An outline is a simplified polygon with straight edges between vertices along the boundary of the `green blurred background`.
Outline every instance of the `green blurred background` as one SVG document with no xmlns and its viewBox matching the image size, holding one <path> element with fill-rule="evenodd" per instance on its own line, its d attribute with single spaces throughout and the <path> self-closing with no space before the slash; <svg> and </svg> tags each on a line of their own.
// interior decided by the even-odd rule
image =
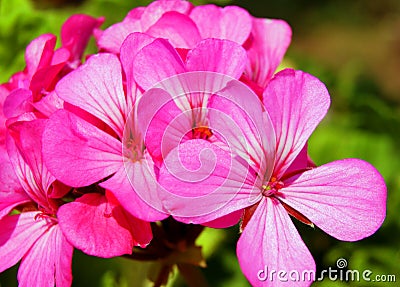
<svg viewBox="0 0 400 287">
<path fill-rule="evenodd" d="M 328 86 L 332 99 L 332 106 L 328 115 L 310 139 L 309 153 L 318 165 L 341 158 L 356 157 L 369 161 L 383 174 L 388 187 L 387 218 L 382 227 L 376 234 L 360 242 L 350 243 L 337 241 L 317 229 L 312 229 L 296 223 L 303 238 L 315 258 L 319 270 L 335 267 L 337 258 L 347 258 L 350 269 L 370 270 L 375 274 L 394 274 L 400 282 L 400 150 L 400 0 L 358 0 L 354 1 L 338 0 L 320 1 L 312 0 L 252 1 L 226 1 L 210 1 L 222 5 L 234 4 L 247 8 L 253 16 L 286 19 L 293 29 L 293 40 L 284 61 L 283 66 L 301 69 L 318 77 Z M 106 16 L 106 21 L 103 28 L 123 19 L 129 10 L 136 6 L 146 5 L 151 1 L 105 0 L 55 0 L 0 0 L 0 82 L 6 82 L 11 74 L 24 68 L 24 51 L 27 44 L 38 35 L 49 32 L 59 36 L 60 27 L 67 17 L 74 13 L 84 13 L 96 16 Z M 106 260 L 87 256 L 75 250 L 73 262 L 74 286 L 114 287 L 121 286 L 150 286 L 145 277 L 157 268 L 151 263 L 139 263 L 120 258 Z M 207 260 L 208 268 L 202 270 L 211 286 L 229 286 L 234 287 L 249 286 L 239 268 L 235 253 L 235 246 L 238 236 L 238 227 L 225 230 L 206 230 L 200 238 Z M 312 286 L 400 286 L 400 283 L 351 282 L 325 280 Z M 0 274 L 0 287 L 17 286 L 16 279 L 17 266 Z M 171 286 L 180 287 L 185 285 L 176 272 L 171 277 Z M 195 4 L 211 3 L 199 0 Z M 94 43 L 90 44 L 94 53 Z"/>
</svg>

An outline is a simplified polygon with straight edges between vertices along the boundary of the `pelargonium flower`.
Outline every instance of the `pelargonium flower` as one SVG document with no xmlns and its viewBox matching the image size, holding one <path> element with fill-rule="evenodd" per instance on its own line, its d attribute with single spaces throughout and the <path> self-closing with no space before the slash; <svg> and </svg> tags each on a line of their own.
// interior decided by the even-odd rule
<svg viewBox="0 0 400 287">
<path fill-rule="evenodd" d="M 264 19 L 252 17 L 245 9 L 235 6 L 229 6 L 222 8 L 212 4 L 194 7 L 190 2 L 182 0 L 161 0 L 153 2 L 146 7 L 138 7 L 129 12 L 122 22 L 114 24 L 103 32 L 97 31 L 98 46 L 101 50 L 118 54 L 122 44 L 128 35 L 134 32 L 141 32 L 153 37 L 168 39 L 172 45 L 180 50 L 193 49 L 201 40 L 210 38 L 230 40 L 244 47 L 248 56 L 245 72 L 241 80 L 248 84 L 260 95 L 280 63 L 291 41 L 291 29 L 285 21 L 274 19 Z"/>
<path fill-rule="evenodd" d="M 66 239 L 59 227 L 56 215 L 59 202 L 59 197 L 63 196 L 66 190 L 59 185 L 43 164 L 41 153 L 41 135 L 46 121 L 31 116 L 29 121 L 19 121 L 9 126 L 10 134 L 7 138 L 7 146 L 9 157 L 14 169 L 6 171 L 2 161 L 1 181 L 7 183 L 2 187 L 0 194 L 2 201 L 0 213 L 0 226 L 2 231 L 0 235 L 0 253 L 1 259 L 0 272 L 14 265 L 22 259 L 18 273 L 19 286 L 70 286 L 72 281 L 71 266 L 73 247 Z M 16 182 L 11 174 L 14 170 L 19 182 Z M 8 215 L 12 209 L 18 210 L 18 214 Z"/>
<path fill-rule="evenodd" d="M 237 253 L 240 265 L 244 273 L 253 286 L 281 286 L 292 282 L 261 282 L 257 276 L 259 270 L 267 266 L 269 270 L 297 270 L 300 274 L 304 270 L 316 270 L 314 261 L 291 221 L 289 215 L 309 225 L 315 225 L 339 240 L 352 241 L 359 240 L 372 234 L 379 228 L 385 218 L 386 200 L 386 189 L 384 181 L 378 171 L 368 163 L 358 159 L 347 159 L 335 161 L 315 168 L 308 168 L 306 155 L 304 147 L 310 135 L 324 116 L 329 106 L 329 95 L 324 85 L 314 77 L 301 71 L 285 70 L 276 75 L 268 85 L 264 93 L 263 104 L 259 102 L 256 96 L 243 98 L 240 92 L 242 86 L 234 82 L 218 95 L 214 95 L 209 102 L 209 116 L 212 128 L 225 137 L 231 145 L 234 155 L 202 139 L 187 141 L 178 147 L 179 152 L 171 152 L 165 161 L 186 167 L 172 174 L 165 168 L 160 169 L 160 183 L 182 197 L 170 197 L 169 208 L 187 216 L 178 219 L 188 223 L 202 223 L 225 215 L 235 210 L 245 209 L 242 225 L 243 231 L 237 244 Z M 184 204 L 188 195 L 197 192 L 201 201 L 203 194 L 198 191 L 204 188 L 211 190 L 202 204 L 208 208 L 208 213 L 199 214 L 195 212 L 196 206 Z M 185 182 L 181 180 L 191 171 L 203 172 L 204 179 L 198 182 Z M 214 158 L 198 156 L 206 150 L 214 152 Z M 200 160 L 202 165 L 214 166 L 214 171 L 199 169 Z M 221 114 L 229 116 L 235 124 L 226 124 Z M 225 206 L 219 204 L 224 197 L 230 199 Z M 295 282 L 301 286 L 309 286 L 311 282 Z M 238 131 L 247 136 L 243 138 L 237 137 Z M 191 218 L 190 213 L 197 215 Z"/>
<path fill-rule="evenodd" d="M 98 183 L 103 188 L 111 192 L 125 209 L 134 216 L 143 220 L 150 221 L 160 220 L 168 216 L 164 211 L 156 193 L 152 192 L 157 187 L 154 164 L 144 146 L 143 139 L 138 129 L 135 115 L 137 107 L 136 102 L 140 94 L 132 78 L 133 72 L 130 55 L 135 49 L 134 44 L 128 42 L 121 50 L 121 62 L 115 55 L 104 53 L 90 57 L 87 62 L 74 71 L 64 77 L 58 84 L 55 90 L 58 96 L 68 104 L 65 109 L 59 110 L 51 116 L 43 137 L 43 151 L 46 164 L 54 176 L 62 182 L 74 187 L 83 187 Z M 133 116 L 128 120 L 128 115 L 132 109 Z M 127 176 L 127 171 L 131 175 L 132 183 Z M 138 194 L 147 196 L 143 200 Z M 126 86 L 122 83 L 126 76 Z M 153 202 L 153 207 L 146 203 Z M 149 232 L 145 228 L 144 233 Z"/>
</svg>

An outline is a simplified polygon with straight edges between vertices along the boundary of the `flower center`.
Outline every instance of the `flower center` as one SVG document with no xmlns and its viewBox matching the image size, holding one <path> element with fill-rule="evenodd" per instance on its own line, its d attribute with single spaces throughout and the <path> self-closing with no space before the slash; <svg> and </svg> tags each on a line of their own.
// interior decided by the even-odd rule
<svg viewBox="0 0 400 287">
<path fill-rule="evenodd" d="M 201 126 L 193 128 L 192 129 L 192 138 L 197 139 L 202 139 L 206 140 L 210 138 L 213 134 L 211 130 L 206 126 Z"/>
<path fill-rule="evenodd" d="M 278 193 L 280 189 L 284 187 L 284 183 L 282 181 L 278 181 L 275 177 L 272 177 L 268 183 L 267 185 L 263 185 L 262 188 L 262 195 L 266 197 L 269 197 L 274 195 Z"/>
</svg>

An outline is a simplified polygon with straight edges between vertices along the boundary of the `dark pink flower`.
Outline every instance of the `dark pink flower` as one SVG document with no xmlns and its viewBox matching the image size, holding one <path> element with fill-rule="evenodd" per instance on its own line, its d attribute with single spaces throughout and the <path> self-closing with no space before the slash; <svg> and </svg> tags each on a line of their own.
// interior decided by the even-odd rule
<svg viewBox="0 0 400 287">
<path fill-rule="evenodd" d="M 277 74 L 268 85 L 261 105 L 256 96 L 243 98 L 240 85 L 234 82 L 218 95 L 213 96 L 208 104 L 210 126 L 227 139 L 233 154 L 209 142 L 200 139 L 188 141 L 182 144 L 165 159 L 171 165 L 182 165 L 186 168 L 172 174 L 163 166 L 160 171 L 160 183 L 179 196 L 171 197 L 168 208 L 177 212 L 179 220 L 189 223 L 201 223 L 215 219 L 237 210 L 246 209 L 242 224 L 243 231 L 239 240 L 237 250 L 239 262 L 244 273 L 253 286 L 281 286 L 283 282 L 262 282 L 257 278 L 258 271 L 268 265 L 268 269 L 291 271 L 315 270 L 314 260 L 294 227 L 289 215 L 309 225 L 315 225 L 339 240 L 354 241 L 371 235 L 379 228 L 385 218 L 386 202 L 386 186 L 379 172 L 369 164 L 359 159 L 340 160 L 314 168 L 309 168 L 305 148 L 308 138 L 326 113 L 330 102 L 329 95 L 324 85 L 314 77 L 300 71 L 286 70 Z M 205 176 L 200 182 L 186 182 L 182 180 L 191 171 L 197 171 L 197 176 Z M 206 194 L 200 207 L 184 203 L 190 194 L 200 200 Z M 214 158 L 201 156 L 206 150 L 214 154 Z M 230 117 L 234 124 L 229 124 L 221 115 Z M 214 170 L 199 168 L 200 162 L 202 166 L 214 166 Z M 229 200 L 224 206 L 220 203 L 225 197 Z M 311 282 L 302 282 L 300 286 L 309 286 Z M 197 212 L 201 206 L 204 212 Z"/>
<path fill-rule="evenodd" d="M 136 102 L 140 94 L 131 78 L 133 67 L 121 52 L 121 62 L 114 54 L 101 54 L 93 56 L 83 65 L 63 78 L 56 87 L 56 94 L 67 103 L 76 107 L 72 109 L 73 113 L 65 109 L 57 112 L 52 115 L 46 127 L 43 138 L 43 151 L 46 165 L 55 177 L 64 183 L 74 187 L 85 187 L 99 182 L 100 186 L 113 193 L 122 206 L 135 217 L 148 221 L 158 220 L 167 217 L 155 192 L 157 186 L 155 176 L 154 164 L 145 149 L 142 136 L 138 129 L 135 115 L 137 107 Z M 129 113 L 132 109 L 133 115 L 128 123 Z M 153 206 L 147 205 L 148 201 L 155 202 Z M 126 53 L 131 53 L 131 47 L 127 47 Z M 123 83 L 124 73 L 127 81 L 125 86 Z M 138 194 L 149 196 L 142 199 Z M 131 177 L 127 178 L 127 172 Z M 144 233 L 149 232 L 145 228 Z"/>
</svg>

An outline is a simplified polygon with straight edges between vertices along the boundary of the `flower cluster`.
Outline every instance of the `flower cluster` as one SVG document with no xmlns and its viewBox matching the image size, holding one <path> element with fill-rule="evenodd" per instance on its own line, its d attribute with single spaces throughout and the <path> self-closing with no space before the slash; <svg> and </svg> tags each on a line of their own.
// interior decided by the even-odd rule
<svg viewBox="0 0 400 287">
<path fill-rule="evenodd" d="M 369 164 L 359 159 L 344 159 L 317 167 L 307 155 L 307 140 L 328 110 L 330 99 L 327 89 L 318 79 L 304 72 L 288 69 L 274 74 L 291 40 L 291 30 L 285 21 L 255 18 L 242 8 L 233 6 L 222 8 L 212 5 L 194 7 L 190 2 L 179 0 L 160 0 L 129 12 L 123 21 L 101 31 L 102 20 L 83 15 L 74 15 L 65 22 L 61 31 L 61 47 L 55 50 L 56 36 L 47 34 L 34 39 L 25 51 L 26 68 L 0 87 L 1 112 L 0 167 L 0 272 L 21 261 L 18 273 L 19 286 L 70 286 L 72 281 L 71 266 L 73 247 L 90 255 L 107 258 L 131 253 L 134 247 L 144 248 L 154 239 L 150 224 L 171 217 L 181 223 L 223 228 L 240 223 L 240 236 L 237 246 L 237 256 L 244 274 L 253 286 L 279 286 L 285 282 L 260 282 L 256 273 L 265 266 L 277 270 L 315 270 L 315 263 L 292 222 L 291 217 L 310 226 L 316 226 L 339 240 L 356 241 L 373 234 L 383 222 L 386 209 L 386 187 L 381 175 Z M 99 52 L 82 59 L 88 41 L 94 35 Z M 309 286 L 311 282 L 296 282 L 301 286 Z"/>
</svg>

